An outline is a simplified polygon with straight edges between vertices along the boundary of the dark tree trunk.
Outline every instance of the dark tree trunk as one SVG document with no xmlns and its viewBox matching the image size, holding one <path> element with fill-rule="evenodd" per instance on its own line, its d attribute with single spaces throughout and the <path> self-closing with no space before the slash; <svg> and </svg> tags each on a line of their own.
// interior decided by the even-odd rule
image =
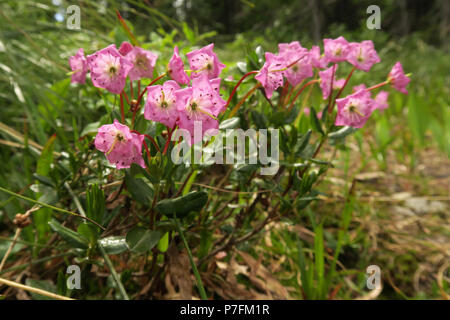
<svg viewBox="0 0 450 320">
<path fill-rule="evenodd" d="M 311 12 L 313 25 L 312 32 L 312 37 L 315 44 L 319 44 L 321 37 L 321 25 L 319 9 L 318 4 L 319 6 L 319 0 L 309 0 L 309 5 Z"/>
</svg>

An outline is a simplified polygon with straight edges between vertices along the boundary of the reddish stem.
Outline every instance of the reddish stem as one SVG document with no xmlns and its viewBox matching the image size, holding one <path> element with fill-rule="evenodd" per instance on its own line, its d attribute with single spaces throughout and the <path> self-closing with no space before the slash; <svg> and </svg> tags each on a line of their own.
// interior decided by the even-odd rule
<svg viewBox="0 0 450 320">
<path fill-rule="evenodd" d="M 141 101 L 143 96 L 147 90 L 148 87 L 152 85 L 165 76 L 166 76 L 166 73 L 163 73 L 163 74 L 154 79 L 148 86 L 144 88 L 144 89 L 140 94 L 137 101 L 137 105 L 139 105 Z"/>
<path fill-rule="evenodd" d="M 288 109 L 289 110 L 291 110 L 293 107 L 295 102 L 298 97 L 303 91 L 306 87 L 312 84 L 319 82 L 320 81 L 316 79 L 308 82 L 301 87 L 294 97 Z"/>
<path fill-rule="evenodd" d="M 383 82 L 382 82 L 367 89 L 365 90 L 370 91 L 371 91 L 378 88 L 383 86 L 390 83 L 388 82 L 390 81 L 385 81 Z"/>
<path fill-rule="evenodd" d="M 123 96 L 124 95 L 120 94 L 120 100 L 121 116 L 121 122 L 124 123 L 125 121 L 124 106 L 123 100 Z"/>
<path fill-rule="evenodd" d="M 134 97 L 133 84 L 131 80 L 130 81 L 130 91 L 131 99 L 135 98 Z"/>
<path fill-rule="evenodd" d="M 122 91 L 122 93 L 124 96 L 129 106 L 131 106 L 130 101 L 128 97 L 128 96 L 125 91 Z"/>
<path fill-rule="evenodd" d="M 150 163 L 151 159 L 151 155 L 148 147 L 146 142 L 145 141 L 144 139 L 143 143 L 145 150 L 146 150 L 149 163 Z"/>
<path fill-rule="evenodd" d="M 233 117 L 235 113 L 236 113 L 239 108 L 251 94 L 261 86 L 262 85 L 258 82 L 241 100 L 237 103 L 228 116 L 228 118 L 229 118 Z"/>
<path fill-rule="evenodd" d="M 228 107 L 233 97 L 237 90 L 237 89 L 246 77 L 250 76 L 250 75 L 259 73 L 259 71 L 250 71 L 241 78 L 235 86 L 232 91 L 230 95 L 226 104 L 225 109 Z"/>
<path fill-rule="evenodd" d="M 282 104 L 283 104 L 285 99 L 284 99 L 288 90 L 289 86 L 289 83 L 286 81 L 283 87 L 282 94 L 281 93 L 279 103 Z"/>
<path fill-rule="evenodd" d="M 117 10 L 116 9 L 116 14 L 119 20 L 119 21 L 127 34 L 128 34 L 133 45 L 137 45 L 138 43 L 135 37 L 127 25 L 125 21 L 120 14 L 121 13 Z"/>
<path fill-rule="evenodd" d="M 160 151 L 160 149 L 158 145 L 154 139 L 150 136 L 146 134 L 143 134 L 136 130 L 131 130 L 131 132 L 136 133 L 142 135 L 143 135 L 150 140 L 158 151 Z"/>
<path fill-rule="evenodd" d="M 345 82 L 341 89 L 339 91 L 334 99 L 333 106 L 328 110 L 330 114 L 334 108 L 335 102 L 336 104 L 336 99 L 338 99 L 342 93 L 349 81 L 353 73 L 356 69 L 356 67 L 353 67 L 351 71 L 347 77 Z M 330 94 L 331 96 L 331 93 Z"/>
<path fill-rule="evenodd" d="M 284 102 L 283 103 L 283 107 L 287 104 L 289 103 L 290 99 L 295 88 L 294 86 L 291 86 L 291 90 L 290 88 L 289 93 L 287 97 L 286 97 Z"/>
<path fill-rule="evenodd" d="M 167 127 L 168 131 L 168 137 L 162 154 L 165 155 L 167 151 L 169 145 L 170 145 L 172 133 L 173 133 L 176 127 L 176 124 L 172 129 L 171 131 L 169 127 Z"/>
<path fill-rule="evenodd" d="M 132 127 L 134 128 L 136 114 L 139 108 L 138 109 L 138 105 L 135 105 L 133 108 L 132 123 Z"/>
<path fill-rule="evenodd" d="M 331 105 L 333 93 L 333 85 L 335 74 L 336 64 L 333 65 L 331 80 L 330 85 L 330 89 L 329 100 L 327 108 L 328 112 L 331 113 Z"/>
</svg>

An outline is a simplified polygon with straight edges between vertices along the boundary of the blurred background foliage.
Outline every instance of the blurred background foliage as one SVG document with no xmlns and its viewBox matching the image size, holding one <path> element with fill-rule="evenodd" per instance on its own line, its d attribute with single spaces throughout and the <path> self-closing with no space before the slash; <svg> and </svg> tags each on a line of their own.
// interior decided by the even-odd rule
<svg viewBox="0 0 450 320">
<path fill-rule="evenodd" d="M 401 61 L 406 72 L 412 73 L 409 95 L 391 94 L 390 107 L 383 115 L 376 114 L 368 130 L 356 133 L 354 142 L 366 158 L 359 171 L 372 159 L 376 162 L 380 170 L 392 169 L 393 161 L 405 165 L 414 190 L 421 193 L 445 192 L 446 186 L 441 184 L 437 190 L 427 185 L 428 176 L 414 175 L 423 163 L 423 152 L 431 159 L 450 156 L 449 59 L 449 29 L 450 3 L 446 0 L 398 0 L 368 1 L 346 0 L 286 0 L 282 1 L 260 0 L 135 0 L 119 1 L 107 0 L 53 1 L 0 0 L 0 142 L 0 185 L 16 191 L 26 190 L 35 180 L 36 166 L 46 171 L 46 164 L 40 164 L 32 140 L 44 147 L 55 132 L 58 138 L 54 146 L 56 153 L 68 152 L 75 158 L 89 147 L 78 138 L 89 131 L 89 125 L 104 118 L 106 106 L 117 102 L 101 96 L 95 88 L 89 85 L 83 90 L 69 82 L 67 59 L 81 47 L 89 54 L 111 43 L 119 44 L 128 38 L 116 18 L 115 10 L 119 10 L 129 22 L 143 47 L 159 54 L 155 75 L 163 73 L 175 44 L 184 53 L 213 41 L 220 59 L 227 65 L 224 73 L 234 76 L 237 72 L 236 62 L 245 60 L 246 55 L 260 45 L 267 51 L 276 52 L 278 43 L 299 40 L 305 48 L 320 43 L 322 38 L 344 36 L 350 41 L 373 40 L 383 62 L 374 66 L 369 75 L 361 72 L 354 75 L 352 81 L 359 83 L 370 79 L 371 84 L 384 80 L 395 61 Z M 424 297 L 424 293 L 410 288 L 414 271 L 407 268 L 420 264 L 416 247 L 406 253 L 401 251 L 373 254 L 368 253 L 368 231 L 361 223 L 347 244 L 343 261 L 361 271 L 377 256 L 382 261 L 398 258 L 403 269 L 394 276 L 406 293 L 415 297 Z M 271 237 L 274 246 L 266 249 L 269 256 L 286 255 L 291 257 L 298 254 L 296 239 L 275 230 Z M 23 207 L 17 199 L 0 194 L 0 231 L 10 228 L 6 216 L 11 220 Z M 81 30 L 66 29 L 66 8 L 74 4 L 81 8 Z M 370 30 L 366 28 L 367 6 L 377 4 L 381 10 L 381 30 Z M 342 212 L 324 204 L 317 204 L 298 220 L 301 225 L 314 224 L 313 213 Z M 42 244 L 48 238 L 49 226 L 38 222 L 48 220 L 49 212 L 42 208 L 36 218 Z M 348 168 L 352 166 L 352 150 L 344 149 L 342 168 L 346 168 L 344 177 L 349 184 Z M 371 206 L 364 203 L 351 204 L 361 217 L 373 214 Z M 46 202 L 67 197 L 67 192 L 62 187 L 59 195 L 47 194 Z M 426 294 L 439 297 L 439 289 L 434 278 Z M 385 297 L 405 297 L 393 285 Z M 377 216 L 382 223 L 391 224 L 382 210 Z M 24 238 L 34 242 L 33 230 L 24 231 Z M 372 141 L 368 148 L 362 147 L 362 140 Z M 295 286 L 295 280 L 285 280 L 284 285 Z M 331 235 L 325 228 L 324 236 L 328 241 Z M 353 297 L 350 293 L 344 292 L 341 297 Z"/>
</svg>

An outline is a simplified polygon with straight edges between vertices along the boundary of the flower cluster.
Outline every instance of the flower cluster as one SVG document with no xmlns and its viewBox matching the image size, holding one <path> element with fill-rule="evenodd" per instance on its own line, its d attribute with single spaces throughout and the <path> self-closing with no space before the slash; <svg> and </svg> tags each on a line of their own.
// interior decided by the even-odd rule
<svg viewBox="0 0 450 320">
<path fill-rule="evenodd" d="M 147 88 L 147 98 L 144 115 L 146 119 L 160 122 L 170 128 L 177 126 L 190 132 L 192 138 L 186 142 L 190 144 L 197 143 L 209 129 L 218 129 L 219 124 L 217 116 L 225 110 L 226 102 L 221 97 L 219 92 L 221 80 L 218 76 L 225 65 L 220 62 L 216 54 L 213 51 L 214 43 L 200 49 L 189 52 L 187 55 L 190 67 L 190 78 L 184 68 L 184 64 L 181 58 L 177 47 L 174 48 L 174 53 L 169 63 L 167 73 L 174 80 L 170 80 L 161 85 L 152 86 Z M 202 136 L 194 135 L 194 121 L 202 121 Z M 182 89 L 179 85 L 188 85 Z"/>
<path fill-rule="evenodd" d="M 227 103 L 220 96 L 220 74 L 225 65 L 221 63 L 213 50 L 214 43 L 186 54 L 191 70 L 185 70 L 183 61 L 176 46 L 167 68 L 166 75 L 172 78 L 161 85 L 150 85 L 146 88 L 147 96 L 144 112 L 144 119 L 159 122 L 167 126 L 168 130 L 178 128 L 187 130 L 192 136 L 187 142 L 191 145 L 198 142 L 209 129 L 218 129 L 219 123 L 217 118 L 219 114 L 225 110 Z M 132 82 L 144 78 L 153 78 L 153 72 L 158 56 L 153 53 L 124 41 L 118 50 L 114 44 L 85 57 L 83 49 L 79 49 L 76 55 L 69 58 L 73 83 L 85 83 L 87 73 L 89 70 L 93 86 L 105 89 L 114 94 L 123 94 L 127 78 Z M 129 127 L 115 119 L 113 124 L 102 125 L 99 129 L 95 141 L 95 146 L 99 151 L 104 152 L 108 161 L 118 169 L 130 167 L 133 162 L 145 168 L 142 152 L 145 136 L 134 131 L 130 131 Z M 194 135 L 194 124 L 196 120 L 202 122 L 202 136 Z"/>
<path fill-rule="evenodd" d="M 221 72 L 225 65 L 220 62 L 214 50 L 214 43 L 187 53 L 186 58 L 189 64 L 189 70 L 185 70 L 185 65 L 177 47 L 175 47 L 164 74 L 153 78 L 158 55 L 124 41 L 118 50 L 114 44 L 85 57 L 83 49 L 79 49 L 75 56 L 68 58 L 73 82 L 85 83 L 88 70 L 94 87 L 105 89 L 114 94 L 120 94 L 122 118 L 121 124 L 118 120 L 99 128 L 95 141 L 96 148 L 105 153 L 107 159 L 118 168 L 128 168 L 133 162 L 145 168 L 142 152 L 143 145 L 148 150 L 144 136 L 124 124 L 123 96 L 127 100 L 133 113 L 132 127 L 142 98 L 146 92 L 144 119 L 158 122 L 166 126 L 169 134 L 163 153 L 165 153 L 170 142 L 170 136 L 176 128 L 183 129 L 191 134 L 186 140 L 189 145 L 199 142 L 208 131 L 216 132 L 219 126 L 218 116 L 227 109 L 228 103 L 220 96 Z M 404 73 L 401 63 L 397 62 L 389 73 L 385 82 L 368 88 L 363 83 L 353 87 L 353 92 L 344 98 L 339 98 L 356 69 L 368 72 L 380 59 L 371 41 L 349 42 L 342 36 L 335 39 L 323 39 L 323 54 L 318 46 L 314 46 L 310 49 L 304 48 L 298 41 L 278 44 L 278 54 L 266 52 L 264 66 L 259 70 L 250 72 L 243 76 L 232 91 L 229 102 L 244 78 L 255 73 L 255 78 L 264 89 L 266 98 L 271 99 L 275 91 L 282 87 L 284 92 L 291 86 L 293 90 L 300 86 L 304 80 L 317 76 L 299 89 L 290 105 L 290 109 L 298 96 L 306 86 L 318 82 L 324 100 L 329 100 L 326 110 L 331 113 L 337 104 L 337 111 L 334 124 L 338 126 L 347 126 L 362 128 L 375 109 L 383 110 L 388 108 L 388 92 L 380 91 L 373 99 L 370 92 L 380 87 L 389 84 L 395 89 L 407 95 L 406 87 L 410 80 Z M 154 79 L 141 93 L 139 84 L 138 100 L 129 100 L 124 90 L 128 78 L 131 92 L 133 82 L 144 78 Z M 350 63 L 353 67 L 348 77 L 339 79 L 336 77 L 339 63 Z M 201 122 L 202 134 L 194 133 L 195 122 Z M 166 76 L 171 78 L 160 85 L 154 83 Z"/>
<path fill-rule="evenodd" d="M 127 42 L 123 42 L 118 51 L 114 44 L 85 57 L 83 49 L 79 49 L 76 55 L 69 58 L 69 62 L 72 72 L 71 83 L 85 83 L 87 73 L 89 70 L 94 87 L 103 88 L 115 94 L 120 94 L 124 89 L 127 76 L 131 81 L 138 80 L 142 78 L 152 78 L 153 74 L 153 70 L 158 56 L 151 52 L 138 47 L 133 46 Z"/>
<path fill-rule="evenodd" d="M 266 62 L 255 77 L 264 88 L 267 98 L 271 98 L 273 94 L 278 88 L 283 86 L 285 78 L 290 86 L 296 87 L 304 80 L 313 76 L 315 68 L 317 71 L 322 95 L 324 100 L 328 99 L 332 100 L 334 90 L 340 90 L 334 98 L 337 105 L 337 114 L 335 122 L 335 126 L 350 126 L 358 128 L 362 127 L 375 109 L 383 110 L 388 107 L 388 92 L 380 91 L 373 100 L 370 91 L 386 84 L 391 84 L 393 88 L 407 95 L 406 87 L 410 80 L 404 73 L 400 62 L 396 63 L 389 74 L 387 80 L 379 85 L 369 88 L 362 84 L 349 96 L 339 99 L 340 95 L 347 84 L 354 70 L 358 69 L 367 72 L 371 69 L 374 64 L 380 62 L 379 58 L 372 41 L 368 40 L 359 43 L 349 42 L 342 36 L 335 39 L 323 39 L 324 51 L 321 55 L 319 46 L 314 46 L 309 50 L 303 47 L 297 41 L 279 44 L 279 54 L 274 54 L 269 52 L 265 53 Z M 336 79 L 338 65 L 341 61 L 353 64 L 353 69 L 347 79 Z"/>
</svg>

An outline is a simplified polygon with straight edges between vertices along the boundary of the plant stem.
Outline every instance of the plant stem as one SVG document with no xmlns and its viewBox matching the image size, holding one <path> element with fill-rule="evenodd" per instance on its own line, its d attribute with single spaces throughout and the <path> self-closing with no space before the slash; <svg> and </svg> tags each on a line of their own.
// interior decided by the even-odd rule
<svg viewBox="0 0 450 320">
<path fill-rule="evenodd" d="M 143 89 L 137 100 L 136 105 L 139 105 L 141 101 L 143 96 L 147 90 L 148 87 L 152 85 L 165 76 L 166 76 L 166 73 L 163 73 L 163 74 L 159 76 L 150 82 L 150 84 Z"/>
<path fill-rule="evenodd" d="M 124 107 L 123 96 L 121 92 L 120 97 L 120 102 L 121 118 L 121 123 L 124 123 L 125 121 Z"/>
<path fill-rule="evenodd" d="M 356 67 L 353 67 L 351 71 L 347 77 L 345 82 L 341 89 L 339 91 L 336 96 L 333 100 L 333 106 L 328 110 L 330 114 L 334 108 L 335 102 L 336 104 L 336 99 L 338 99 L 342 93 L 349 81 L 353 73 L 356 69 Z M 330 97 L 332 93 L 332 91 L 331 90 Z"/>
<path fill-rule="evenodd" d="M 286 81 L 283 87 L 282 92 L 279 98 L 279 106 L 284 106 L 284 103 L 285 97 L 288 91 L 289 87 L 289 82 Z"/>
<path fill-rule="evenodd" d="M 125 98 L 125 100 L 126 100 L 128 105 L 131 106 L 131 104 L 127 94 L 125 91 L 122 91 L 122 93 Z"/>
<path fill-rule="evenodd" d="M 238 82 L 233 89 L 231 93 L 225 106 L 225 110 L 229 105 L 238 88 L 245 78 L 253 74 L 256 74 L 260 71 L 251 71 L 247 73 L 246 73 Z"/>
<path fill-rule="evenodd" d="M 130 81 L 130 92 L 131 98 L 133 101 L 134 95 L 133 84 L 131 80 Z"/>
<path fill-rule="evenodd" d="M 64 296 L 56 294 L 51 292 L 36 288 L 25 285 L 12 281 L 1 278 L 0 279 L 0 284 L 2 284 L 31 292 L 45 296 L 55 299 L 60 300 L 74 300 L 74 299 Z"/>
<path fill-rule="evenodd" d="M 118 18 L 118 19 L 125 31 L 129 37 L 133 45 L 137 45 L 139 44 L 137 40 L 127 25 L 125 21 L 120 14 L 121 13 L 117 10 L 116 9 L 116 14 Z"/>
<path fill-rule="evenodd" d="M 12 251 L 22 230 L 22 228 L 17 228 L 12 242 L 10 244 L 1 262 L 0 263 L 0 272 L 1 272 L 6 261 L 8 257 Z"/>
<path fill-rule="evenodd" d="M 19 265 L 14 266 L 4 270 L 0 271 L 0 274 L 8 273 L 14 271 L 22 269 L 24 269 L 31 266 L 32 265 L 39 264 L 39 263 L 48 261 L 56 258 L 68 256 L 75 254 L 72 252 L 68 252 L 64 253 L 39 259 L 32 261 Z M 20 243 L 19 241 L 16 242 Z"/>
<path fill-rule="evenodd" d="M 203 300 L 207 300 L 207 296 L 199 273 L 196 265 L 193 259 L 193 257 L 183 233 L 175 214 L 174 219 L 175 223 L 178 231 L 182 240 L 187 251 L 192 269 L 196 279 L 198 288 L 200 293 L 200 295 Z"/>
<path fill-rule="evenodd" d="M 155 212 L 154 208 L 157 202 L 159 195 L 160 184 L 158 183 L 156 183 L 154 189 L 154 195 L 151 208 L 150 223 L 150 229 L 153 229 L 155 220 L 155 216 L 156 212 Z"/>
<path fill-rule="evenodd" d="M 168 131 L 168 135 L 166 143 L 162 154 L 165 155 L 167 151 L 171 141 L 172 134 L 174 131 L 176 126 L 175 126 L 171 129 L 168 127 L 167 126 Z"/>
<path fill-rule="evenodd" d="M 143 135 L 150 140 L 157 150 L 160 152 L 160 149 L 158 145 L 154 139 L 150 136 L 146 134 L 143 134 L 136 130 L 131 130 L 131 132 L 136 133 L 142 135 Z"/>
<path fill-rule="evenodd" d="M 382 82 L 378 84 L 373 86 L 366 89 L 367 91 L 371 91 L 378 88 L 383 86 L 389 83 L 389 81 L 385 81 L 383 82 Z"/>
<path fill-rule="evenodd" d="M 115 270 L 113 265 L 109 257 L 100 243 L 98 241 L 98 247 L 107 265 L 110 270 L 112 276 L 118 287 L 119 291 L 122 296 L 123 300 L 130 300 L 124 288 L 119 276 Z"/>
<path fill-rule="evenodd" d="M 254 93 L 261 85 L 258 81 L 258 83 L 240 100 L 232 110 L 230 113 L 228 117 L 230 118 L 234 116 L 239 108 L 245 101 L 248 97 Z"/>
<path fill-rule="evenodd" d="M 329 100 L 327 109 L 330 114 L 331 112 L 331 105 L 333 93 L 333 85 L 335 74 L 336 67 L 336 63 L 335 63 L 332 68 L 332 74 L 330 84 L 330 89 Z"/>
<path fill-rule="evenodd" d="M 288 109 L 289 110 L 291 110 L 293 107 L 295 102 L 298 97 L 303 91 L 306 87 L 312 84 L 319 82 L 320 81 L 316 79 L 308 82 L 302 86 L 294 97 Z"/>
<path fill-rule="evenodd" d="M 147 144 L 144 139 L 143 144 L 145 149 L 147 153 L 147 157 L 150 165 L 151 158 L 151 155 Z"/>
<path fill-rule="evenodd" d="M 82 215 L 60 208 L 41 202 L 21 195 L 14 192 L 8 190 L 2 187 L 0 187 L 0 191 L 2 191 L 9 194 L 21 199 L 24 200 L 37 204 L 41 206 L 46 207 L 59 212 L 66 213 L 76 216 L 82 219 L 84 219 L 94 224 L 103 230 L 105 230 L 106 229 L 93 220 L 87 217 L 83 217 Z"/>
</svg>

